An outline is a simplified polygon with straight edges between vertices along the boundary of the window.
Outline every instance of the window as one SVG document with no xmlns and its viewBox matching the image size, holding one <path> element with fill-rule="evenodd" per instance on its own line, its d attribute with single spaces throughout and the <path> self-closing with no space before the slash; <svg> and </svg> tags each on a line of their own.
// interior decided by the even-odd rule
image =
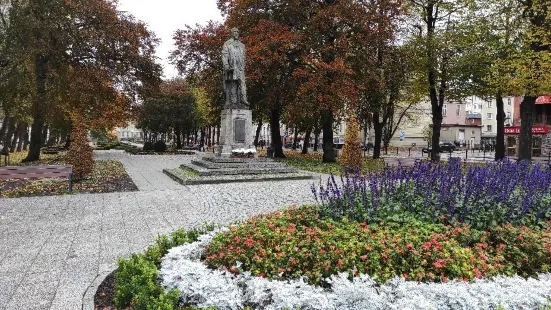
<svg viewBox="0 0 551 310">
<path fill-rule="evenodd" d="M 511 98 L 508 98 L 507 101 L 507 103 L 510 107 L 511 103 Z"/>
<path fill-rule="evenodd" d="M 488 108 L 492 108 L 492 101 L 487 101 L 487 106 Z"/>
<path fill-rule="evenodd" d="M 475 133 L 474 129 L 472 132 L 472 135 L 476 134 Z"/>
<path fill-rule="evenodd" d="M 488 120 L 492 120 L 492 113 L 487 113 L 487 118 Z"/>
<path fill-rule="evenodd" d="M 445 103 L 443 106 L 442 112 L 442 116 L 446 116 L 447 114 L 447 106 Z"/>
<path fill-rule="evenodd" d="M 492 131 L 492 125 L 487 125 L 487 131 L 490 132 Z"/>
<path fill-rule="evenodd" d="M 471 119 L 471 123 L 474 124 L 475 120 L 473 119 Z"/>
<path fill-rule="evenodd" d="M 511 113 L 512 112 L 508 111 L 506 117 L 509 119 L 511 119 Z"/>
<path fill-rule="evenodd" d="M 456 116 L 460 116 L 461 112 L 461 105 L 457 104 L 459 105 L 456 105 Z"/>
</svg>

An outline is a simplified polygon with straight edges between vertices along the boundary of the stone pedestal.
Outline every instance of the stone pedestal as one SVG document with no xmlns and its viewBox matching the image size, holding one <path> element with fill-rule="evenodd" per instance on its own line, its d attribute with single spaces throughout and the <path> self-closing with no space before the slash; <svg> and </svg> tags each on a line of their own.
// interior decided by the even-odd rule
<svg viewBox="0 0 551 310">
<path fill-rule="evenodd" d="M 218 156 L 230 157 L 232 150 L 244 148 L 245 149 L 254 148 L 253 128 L 252 127 L 252 111 L 247 109 L 227 109 L 222 111 L 221 116 L 220 139 L 220 144 L 216 152 L 217 157 Z"/>
</svg>

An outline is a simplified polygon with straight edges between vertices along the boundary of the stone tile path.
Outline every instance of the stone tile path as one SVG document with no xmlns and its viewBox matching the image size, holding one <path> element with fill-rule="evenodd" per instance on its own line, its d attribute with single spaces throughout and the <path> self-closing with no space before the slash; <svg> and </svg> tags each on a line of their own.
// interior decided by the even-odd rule
<svg viewBox="0 0 551 310">
<path fill-rule="evenodd" d="M 119 159 L 142 191 L 135 192 L 8 199 L 0 199 L 0 309 L 44 309 L 61 310 L 90 309 L 95 287 L 116 265 L 117 259 L 140 251 L 152 243 L 157 235 L 169 233 L 181 227 L 188 228 L 208 222 L 227 223 L 295 203 L 313 202 L 309 187 L 313 180 L 254 183 L 242 183 L 211 185 L 181 186 L 161 173 L 161 169 L 175 167 L 191 158 L 179 156 L 131 156 L 118 152 L 103 152 L 96 157 L 103 159 Z"/>
</svg>

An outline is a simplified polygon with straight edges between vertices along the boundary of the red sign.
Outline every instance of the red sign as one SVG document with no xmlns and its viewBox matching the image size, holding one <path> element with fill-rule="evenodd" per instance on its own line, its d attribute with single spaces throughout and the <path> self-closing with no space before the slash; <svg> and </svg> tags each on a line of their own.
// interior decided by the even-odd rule
<svg viewBox="0 0 551 310">
<path fill-rule="evenodd" d="M 549 130 L 548 127 L 544 126 L 533 126 L 532 129 L 532 134 L 547 134 Z M 504 130 L 504 134 L 520 134 L 520 126 L 516 126 L 512 127 L 505 127 Z"/>
</svg>

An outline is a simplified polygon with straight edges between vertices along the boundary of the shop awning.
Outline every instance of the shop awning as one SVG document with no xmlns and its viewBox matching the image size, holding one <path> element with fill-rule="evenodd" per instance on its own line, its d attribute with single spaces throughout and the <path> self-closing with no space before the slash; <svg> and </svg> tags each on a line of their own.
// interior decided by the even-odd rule
<svg viewBox="0 0 551 310">
<path fill-rule="evenodd" d="M 536 100 L 536 104 L 551 104 L 551 95 L 545 95 L 543 96 L 539 96 Z"/>
</svg>

